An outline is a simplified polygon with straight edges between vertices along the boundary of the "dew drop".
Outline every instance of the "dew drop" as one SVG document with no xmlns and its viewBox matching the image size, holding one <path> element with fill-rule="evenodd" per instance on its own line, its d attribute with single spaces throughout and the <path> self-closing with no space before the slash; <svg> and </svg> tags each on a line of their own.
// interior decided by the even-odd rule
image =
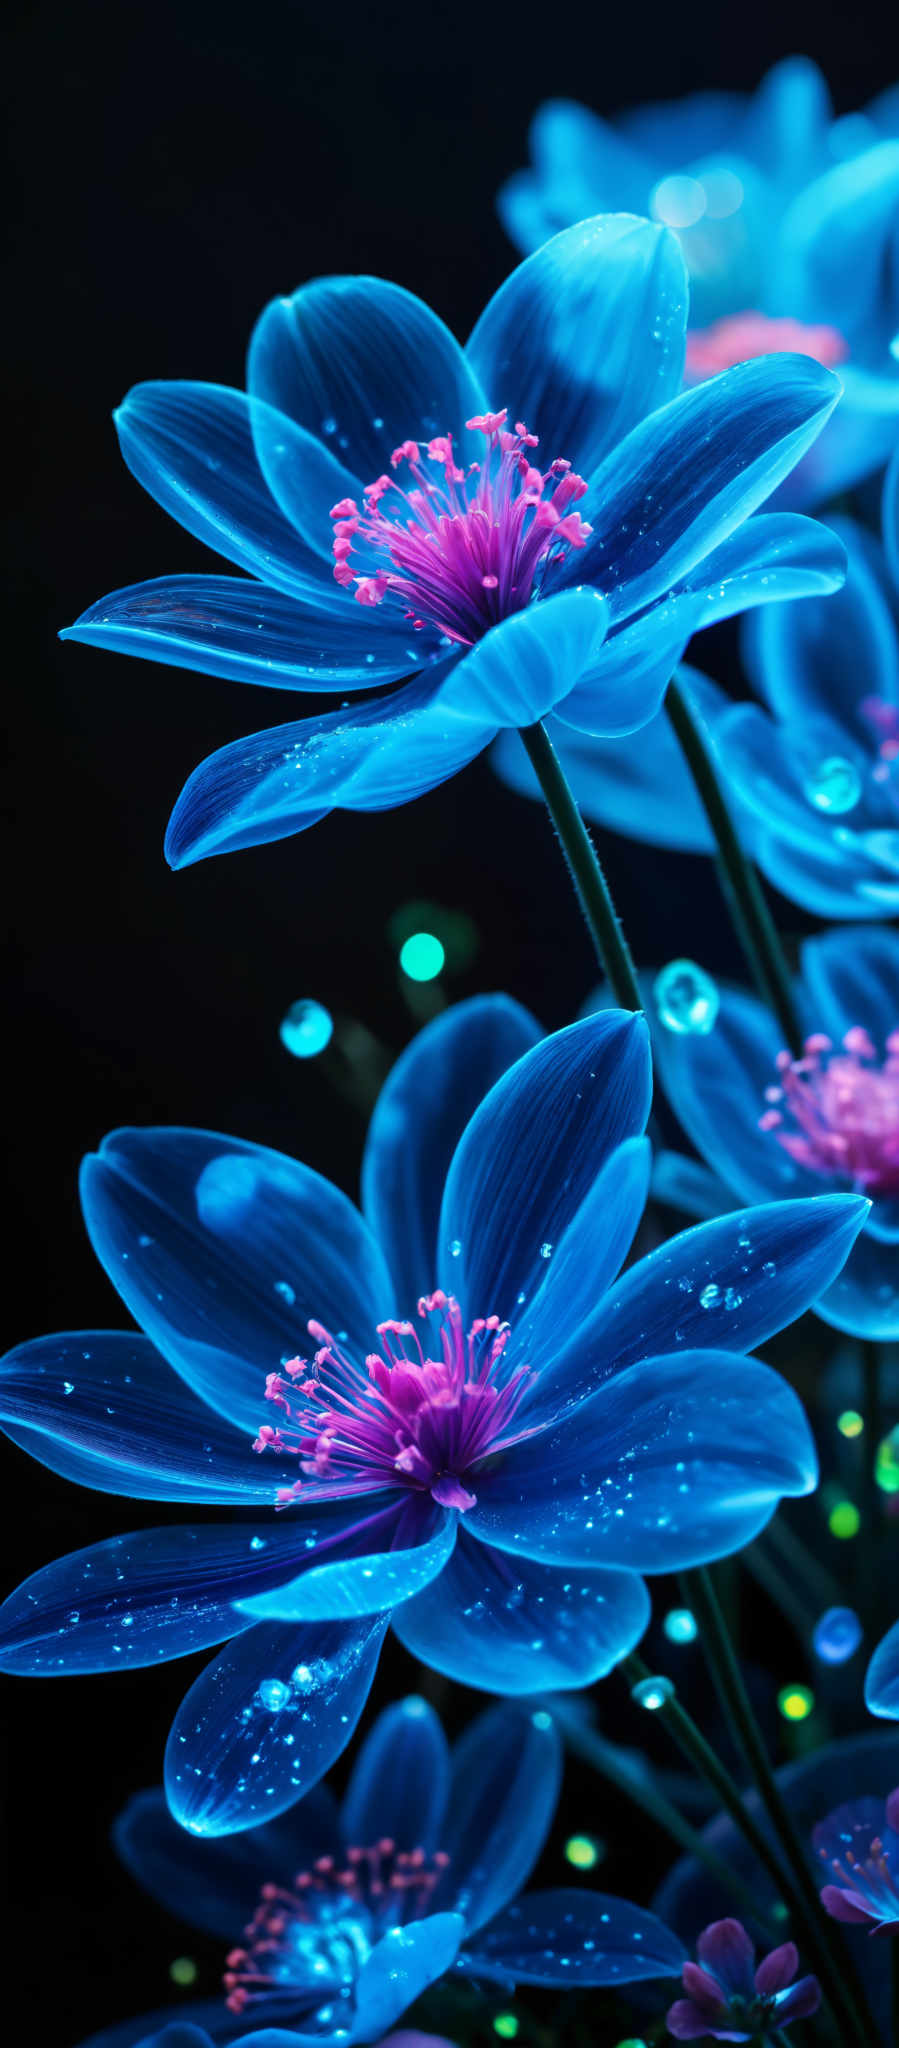
<svg viewBox="0 0 899 2048">
<path fill-rule="evenodd" d="M 285 1706 L 291 1695 L 291 1687 L 279 1679 L 263 1679 L 257 1689 L 256 1696 L 260 1703 L 267 1711 L 276 1712 Z"/>
<path fill-rule="evenodd" d="M 306 1059 L 314 1057 L 327 1047 L 333 1034 L 333 1019 L 325 1007 L 313 999 L 301 999 L 292 1003 L 279 1024 L 279 1035 L 284 1046 L 295 1058 Z"/>
<path fill-rule="evenodd" d="M 653 996 L 660 1024 L 676 1035 L 706 1035 L 713 1029 L 718 1013 L 720 998 L 715 982 L 701 967 L 687 959 L 677 959 L 668 963 L 656 976 L 653 986 Z"/>
<path fill-rule="evenodd" d="M 854 809 L 858 803 L 862 792 L 861 778 L 855 764 L 845 757 L 834 755 L 821 761 L 804 783 L 804 793 L 812 807 L 827 815 L 843 815 Z"/>
<path fill-rule="evenodd" d="M 704 1309 L 708 1309 L 714 1306 L 719 1300 L 721 1291 L 716 1283 L 710 1282 L 701 1291 L 699 1295 L 700 1306 Z"/>
<path fill-rule="evenodd" d="M 647 1711 L 657 1711 L 675 1696 L 675 1688 L 673 1682 L 665 1675 L 649 1676 L 637 1682 L 632 1689 L 632 1698 Z"/>
<path fill-rule="evenodd" d="M 296 1294 L 294 1289 L 286 1280 L 279 1280 L 274 1283 L 274 1290 L 290 1307 L 296 1302 Z"/>
</svg>

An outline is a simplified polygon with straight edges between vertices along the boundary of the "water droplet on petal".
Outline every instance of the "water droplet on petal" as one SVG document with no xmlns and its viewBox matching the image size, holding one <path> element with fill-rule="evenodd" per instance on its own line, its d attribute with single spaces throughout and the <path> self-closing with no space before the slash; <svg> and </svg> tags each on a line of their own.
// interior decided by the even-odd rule
<svg viewBox="0 0 899 2048">
<path fill-rule="evenodd" d="M 258 1686 L 256 1696 L 262 1706 L 268 1711 L 276 1712 L 286 1705 L 291 1695 L 291 1687 L 278 1679 L 264 1679 Z"/>
<path fill-rule="evenodd" d="M 701 967 L 688 959 L 678 959 L 668 963 L 656 976 L 653 986 L 653 995 L 659 1020 L 666 1029 L 678 1035 L 706 1035 L 713 1029 L 718 1013 L 720 998 L 715 982 Z"/>
<path fill-rule="evenodd" d="M 823 759 L 804 782 L 804 792 L 809 803 L 820 812 L 830 815 L 842 815 L 851 811 L 858 804 L 862 791 L 861 777 L 854 763 L 845 757 L 834 755 Z"/>
</svg>

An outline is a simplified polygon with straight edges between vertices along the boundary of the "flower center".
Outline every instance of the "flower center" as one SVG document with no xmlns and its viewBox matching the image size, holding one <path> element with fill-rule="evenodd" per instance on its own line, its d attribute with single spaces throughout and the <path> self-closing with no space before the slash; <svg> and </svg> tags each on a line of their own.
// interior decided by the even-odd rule
<svg viewBox="0 0 899 2048">
<path fill-rule="evenodd" d="M 839 1885 L 857 1894 L 864 1905 L 870 1907 L 873 1917 L 889 1925 L 899 1921 L 899 1888 L 896 1873 L 891 1866 L 890 1853 L 878 1835 L 872 1839 L 864 1856 L 859 1858 L 852 1846 L 852 1830 L 847 1830 L 839 1837 L 846 1845 L 841 1856 L 832 1857 L 828 1850 L 822 1848 L 819 1853 Z"/>
<path fill-rule="evenodd" d="M 759 1128 L 774 1132 L 778 1142 L 801 1165 L 827 1177 L 848 1180 L 863 1193 L 886 1195 L 899 1194 L 899 1029 L 892 1031 L 886 1039 L 886 1059 L 878 1065 L 876 1049 L 867 1031 L 857 1025 L 845 1033 L 840 1049 L 823 1033 L 805 1038 L 802 1059 L 795 1060 L 784 1050 L 776 1060 L 781 1082 L 764 1090 L 771 1106 L 760 1119 Z"/>
<path fill-rule="evenodd" d="M 457 464 L 450 435 L 438 436 L 423 445 L 408 439 L 392 452 L 390 469 L 409 473 L 405 484 L 384 473 L 364 489 L 362 509 L 349 497 L 333 506 L 335 579 L 365 605 L 394 602 L 418 631 L 431 627 L 454 644 L 472 645 L 501 619 L 524 608 L 543 586 L 548 572 L 573 548 L 583 547 L 592 529 L 570 508 L 588 489 L 566 459 L 555 459 L 544 473 L 530 459 L 539 442 L 521 422 L 507 432 L 505 409 L 468 420 L 467 427 L 485 435 L 485 458 L 465 470 Z"/>
<path fill-rule="evenodd" d="M 347 1999 L 372 1948 L 383 1935 L 427 1914 L 431 1895 L 451 1860 L 443 1851 L 428 1857 L 420 1847 L 403 1853 L 386 1837 L 370 1847 L 349 1848 L 342 1859 L 323 1855 L 312 1867 L 297 1874 L 290 1889 L 274 1883 L 264 1884 L 252 1919 L 244 1930 L 245 1944 L 228 1952 L 224 1980 L 227 2007 L 237 2014 L 261 2000 L 287 2001 L 326 2030 L 335 2017 L 332 1999 Z"/>
<path fill-rule="evenodd" d="M 297 1455 L 303 1477 L 276 1493 L 276 1505 L 286 1507 L 305 1493 L 356 1494 L 399 1485 L 428 1494 L 441 1506 L 466 1510 L 477 1500 L 465 1482 L 477 1463 L 517 1439 L 508 1433 L 522 1397 L 534 1376 L 527 1367 L 505 1370 L 503 1356 L 512 1331 L 496 1315 L 476 1319 L 465 1334 L 457 1300 L 439 1290 L 417 1302 L 418 1317 L 428 1325 L 422 1334 L 436 1356 L 428 1356 L 412 1321 L 389 1320 L 376 1326 L 382 1349 L 359 1363 L 315 1320 L 307 1325 L 318 1347 L 311 1361 L 297 1357 L 266 1377 L 266 1397 L 282 1410 L 284 1420 L 275 1427 L 263 1424 L 252 1448 Z"/>
<path fill-rule="evenodd" d="M 756 310 L 747 310 L 719 319 L 707 328 L 690 330 L 687 337 L 686 380 L 696 384 L 743 361 L 777 351 L 797 352 L 814 358 L 831 369 L 849 355 L 848 345 L 840 331 L 828 325 L 807 325 L 791 318 L 772 318 Z"/>
</svg>

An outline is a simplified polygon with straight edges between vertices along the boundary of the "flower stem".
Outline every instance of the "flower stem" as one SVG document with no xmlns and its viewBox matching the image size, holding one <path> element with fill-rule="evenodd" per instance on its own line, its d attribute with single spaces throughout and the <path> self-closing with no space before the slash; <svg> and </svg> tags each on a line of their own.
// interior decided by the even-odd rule
<svg viewBox="0 0 899 2048">
<path fill-rule="evenodd" d="M 746 1804 L 736 1783 L 674 1694 L 660 1702 L 655 1712 L 699 1774 L 705 1778 L 751 1848 L 767 1870 L 777 1890 L 789 1903 L 834 2011 L 842 2019 L 844 2048 L 852 2041 L 859 2048 L 869 2048 L 876 2035 L 872 2023 L 863 2024 L 841 1981 L 839 1969 L 832 1959 L 828 1931 L 821 1924 L 817 1895 L 813 1907 L 807 1902 L 806 1893 L 783 1868 L 771 1843 Z M 651 1676 L 646 1663 L 634 1652 L 623 1660 L 620 1668 L 631 1687 Z"/>
<path fill-rule="evenodd" d="M 747 1693 L 720 1607 L 711 1572 L 706 1568 L 696 1568 L 683 1574 L 687 1597 L 699 1623 L 701 1640 L 713 1683 L 737 1744 L 751 1770 L 782 1853 L 792 1875 L 795 1890 L 819 1937 L 820 1902 L 802 1843 L 785 1802 L 768 1757 L 766 1746 Z M 856 1975 L 852 1960 L 834 1929 L 826 1953 L 837 1947 L 839 1973 L 847 1995 L 847 2010 L 857 2007 L 870 2030 L 874 2025 L 865 2009 L 865 1993 Z"/>
<path fill-rule="evenodd" d="M 802 1036 L 794 1003 L 790 976 L 757 872 L 743 849 L 721 785 L 712 750 L 703 722 L 687 690 L 674 677 L 669 684 L 666 699 L 669 718 L 685 757 L 717 845 L 719 874 L 735 928 L 761 995 L 777 1016 L 786 1042 L 795 1057 L 802 1052 Z"/>
<path fill-rule="evenodd" d="M 544 799 L 559 839 L 600 964 L 609 981 L 618 1003 L 627 1010 L 640 1011 L 643 1006 L 633 961 L 596 851 L 585 827 L 566 776 L 542 721 L 519 731 L 541 788 Z"/>
</svg>

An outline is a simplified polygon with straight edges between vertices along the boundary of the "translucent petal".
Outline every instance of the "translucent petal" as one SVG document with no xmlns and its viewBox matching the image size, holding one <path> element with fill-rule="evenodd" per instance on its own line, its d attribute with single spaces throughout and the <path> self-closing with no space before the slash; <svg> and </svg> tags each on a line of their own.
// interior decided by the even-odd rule
<svg viewBox="0 0 899 2048">
<path fill-rule="evenodd" d="M 899 931 L 885 926 L 845 927 L 805 940 L 801 949 L 802 977 L 817 1021 L 815 1027 L 839 1040 L 852 1025 L 864 1025 L 881 1052 L 889 1033 L 899 1028 Z"/>
<path fill-rule="evenodd" d="M 641 1220 L 647 1198 L 652 1156 L 648 1138 L 629 1139 L 609 1156 L 547 1261 L 533 1298 L 516 1308 L 509 1363 L 528 1362 L 538 1374 L 520 1412 L 520 1420 L 529 1428 L 555 1414 L 556 1402 L 552 1390 L 544 1399 L 543 1386 L 551 1381 L 551 1362 L 595 1308 L 624 1263 Z"/>
<path fill-rule="evenodd" d="M 452 1751 L 452 1780 L 442 1845 L 451 1860 L 434 1899 L 436 1904 L 462 1912 L 468 1931 L 479 1928 L 522 1889 L 539 1857 L 552 1824 L 561 1782 L 562 1760 L 560 1739 L 550 1716 L 507 1704 L 492 1707 L 471 1722 Z"/>
<path fill-rule="evenodd" d="M 420 1847 L 429 1853 L 447 1847 L 444 1839 L 447 1792 L 449 1783 L 449 1752 L 440 1719 L 425 1699 L 412 1694 L 384 1709 L 358 1750 L 341 1813 L 341 1831 L 347 1844 L 369 1844 L 390 1836 L 403 1851 Z"/>
<path fill-rule="evenodd" d="M 441 1574 L 456 1542 L 456 1516 L 439 1510 L 419 1510 L 416 1501 L 401 1522 L 396 1508 L 387 1511 L 364 1533 L 360 1532 L 357 1555 L 344 1556 L 332 1563 L 314 1564 L 288 1584 L 239 1605 L 241 1611 L 261 1620 L 301 1621 L 338 1620 L 384 1612 L 420 1592 Z"/>
<path fill-rule="evenodd" d="M 685 1952 L 679 1940 L 654 1915 L 622 1899 L 589 1890 L 572 1888 L 527 1894 L 515 1904 L 509 1906 L 465 1948 L 462 1961 L 477 1977 L 552 1986 L 598 1985 L 607 1986 L 679 1976 Z"/>
<path fill-rule="evenodd" d="M 539 1044 L 498 1081 L 475 1114 L 458 1144 L 448 1175 L 439 1229 L 439 1267 L 442 1284 L 459 1296 L 471 1316 L 495 1314 L 514 1322 L 518 1294 L 531 1295 L 544 1265 L 607 1158 L 624 1139 L 641 1133 L 648 1113 L 651 1084 L 648 1039 L 643 1019 L 626 1012 L 610 1011 L 560 1030 Z"/>
<path fill-rule="evenodd" d="M 594 589 L 575 588 L 542 598 L 504 619 L 464 653 L 441 687 L 441 703 L 445 710 L 466 716 L 480 726 L 527 725 L 536 722 L 571 692 L 595 662 L 609 624 L 609 611 L 604 599 Z"/>
<path fill-rule="evenodd" d="M 887 1343 L 899 1339 L 899 1256 L 895 1242 L 883 1241 L 868 1231 L 857 1242 L 840 1273 L 815 1301 L 815 1312 L 831 1326 L 857 1336 Z"/>
<path fill-rule="evenodd" d="M 430 1984 L 435 1982 L 452 1966 L 465 1930 L 461 1916 L 444 1911 L 388 1931 L 374 1947 L 359 1972 L 355 1988 L 355 2037 L 370 2040 L 388 2028 Z"/>
<path fill-rule="evenodd" d="M 535 1691 L 578 1688 L 606 1675 L 641 1638 L 649 1618 L 649 1600 L 643 1581 L 630 1571 L 567 1571 L 522 1557 L 511 1558 L 463 1531 L 440 1584 L 398 1608 L 393 1619 L 395 1633 L 413 1655 L 462 1684 L 508 1696 L 532 1696 Z"/>
<path fill-rule="evenodd" d="M 363 1208 L 373 1232 L 385 1251 L 395 1288 L 395 1307 L 407 1312 L 435 1283 L 437 1230 L 444 1181 L 457 1142 L 483 1097 L 509 1066 L 540 1040 L 540 1028 L 528 1012 L 505 995 L 478 996 L 452 1006 L 421 1030 L 395 1064 L 378 1097 L 367 1134 L 362 1173 Z"/>
<path fill-rule="evenodd" d="M 673 1032 L 659 1026 L 655 1046 L 657 1070 L 666 1094 L 680 1122 L 709 1166 L 744 1201 L 769 1201 L 776 1195 L 810 1195 L 826 1191 L 821 1179 L 794 1161 L 772 1132 L 758 1128 L 766 1107 L 765 1089 L 780 1082 L 775 1062 L 782 1047 L 782 1033 L 775 1016 L 759 998 L 737 988 L 718 984 L 719 1006 L 713 1029 L 706 1034 Z"/>
<path fill-rule="evenodd" d="M 258 685 L 314 692 L 369 687 L 405 676 L 418 664 L 410 657 L 408 628 L 393 614 L 357 607 L 336 585 L 316 591 L 315 598 L 288 596 L 276 588 L 231 577 L 179 575 L 130 586 L 100 599 L 60 636 L 169 664 Z"/>
<path fill-rule="evenodd" d="M 373 1326 L 392 1308 L 392 1289 L 381 1255 L 358 1211 L 338 1189 L 310 1169 L 276 1152 L 223 1135 L 174 1127 L 114 1131 L 82 1166 L 81 1199 L 91 1243 L 127 1305 L 174 1367 L 209 1405 L 252 1434 L 266 1418 L 265 1376 L 286 1359 L 310 1354 L 309 1318 L 317 1318 L 335 1335 L 345 1330 L 350 1350 L 363 1358 L 371 1348 Z M 272 1460 L 273 1486 L 279 1483 L 278 1460 Z"/>
<path fill-rule="evenodd" d="M 579 472 L 589 473 L 645 415 L 676 394 L 682 374 L 687 311 L 687 280 L 679 245 L 668 229 L 618 213 L 582 221 L 557 236 L 517 268 L 493 296 L 469 339 L 466 352 L 493 407 L 508 406 L 512 421 L 522 420 L 539 437 L 545 461 L 566 457 Z"/>
<path fill-rule="evenodd" d="M 899 1720 L 899 1622 L 897 1622 L 880 1641 L 871 1658 L 865 1676 L 865 1703 L 870 1713 L 893 1720 Z"/>
<path fill-rule="evenodd" d="M 290 296 L 269 302 L 253 330 L 248 353 L 247 384 L 254 401 L 261 399 L 325 442 L 365 485 L 389 467 L 391 452 L 407 438 L 423 441 L 452 432 L 462 466 L 480 452 L 474 436 L 466 434 L 465 420 L 485 410 L 484 397 L 475 375 L 452 334 L 421 300 L 398 286 L 373 277 L 337 276 L 314 279 Z M 259 450 L 265 468 L 265 446 Z"/>
<path fill-rule="evenodd" d="M 763 692 L 776 716 L 786 722 L 824 716 L 830 718 L 870 754 L 873 734 L 859 707 L 866 697 L 875 695 L 887 701 L 899 700 L 899 643 L 887 596 L 885 569 L 877 546 L 850 520 L 838 520 L 835 528 L 847 551 L 848 573 L 844 586 L 832 597 L 811 597 L 801 604 L 760 609 L 744 626 L 744 657 L 756 686 Z"/>
<path fill-rule="evenodd" d="M 287 1815 L 235 1837 L 221 1836 L 209 1839 L 187 1833 L 172 1817 L 160 1788 L 136 1793 L 116 1819 L 112 1833 L 115 1850 L 131 1876 L 166 1910 L 193 1926 L 234 1943 L 257 1904 L 263 1883 L 290 1884 L 298 1871 L 308 1868 L 320 1856 L 339 1852 L 340 1840 L 335 1800 L 325 1786 L 314 1787 Z"/>
<path fill-rule="evenodd" d="M 172 1814 L 190 1833 L 211 1836 L 240 1831 L 283 1812 L 315 1785 L 349 1742 L 370 1688 L 386 1626 L 386 1617 L 300 1627 L 261 1622 L 226 1647 L 192 1685 L 175 1716 L 165 1753 L 165 1789 Z M 259 1696 L 259 1688 L 267 1679 L 289 1689 L 288 1700 L 274 1712 Z"/>
</svg>

